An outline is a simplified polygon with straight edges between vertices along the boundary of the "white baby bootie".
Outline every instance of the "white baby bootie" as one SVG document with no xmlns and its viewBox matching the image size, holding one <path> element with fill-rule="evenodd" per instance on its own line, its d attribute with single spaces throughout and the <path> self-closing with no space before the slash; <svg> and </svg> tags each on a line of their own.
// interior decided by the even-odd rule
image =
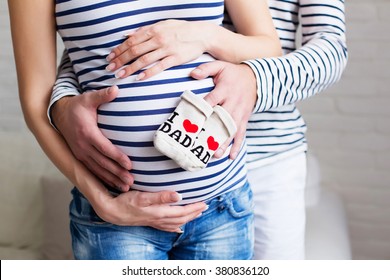
<svg viewBox="0 0 390 280">
<path fill-rule="evenodd" d="M 206 167 L 209 161 L 213 156 L 217 149 L 229 138 L 234 136 L 237 130 L 236 126 L 234 121 L 228 112 L 220 106 L 218 105 L 214 107 L 214 112 L 206 122 L 196 141 L 194 145 L 191 149 L 191 153 L 196 156 L 198 160 L 196 166 L 192 166 L 191 170 L 198 170 Z"/>
<path fill-rule="evenodd" d="M 196 139 L 202 128 L 205 122 L 213 112 L 213 108 L 202 98 L 189 91 L 185 91 L 181 96 L 181 100 L 175 110 L 163 124 L 158 129 L 155 134 L 154 141 L 154 145 L 157 150 L 176 161 L 180 167 L 186 170 L 192 171 L 192 166 L 196 165 L 196 157 L 191 152 L 191 147 L 193 147 Z"/>
</svg>

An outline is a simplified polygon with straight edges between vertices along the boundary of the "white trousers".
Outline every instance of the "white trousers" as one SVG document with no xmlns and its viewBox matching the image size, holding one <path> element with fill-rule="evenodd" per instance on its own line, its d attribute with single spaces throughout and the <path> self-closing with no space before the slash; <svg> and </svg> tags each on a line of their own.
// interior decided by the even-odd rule
<svg viewBox="0 0 390 280">
<path fill-rule="evenodd" d="M 305 236 L 305 198 L 304 194 L 306 179 L 306 153 L 300 153 L 258 168 L 249 170 L 248 177 L 254 195 L 255 211 L 255 246 L 254 259 L 280 260 L 297 259 L 304 259 L 305 244 L 304 240 Z"/>
</svg>

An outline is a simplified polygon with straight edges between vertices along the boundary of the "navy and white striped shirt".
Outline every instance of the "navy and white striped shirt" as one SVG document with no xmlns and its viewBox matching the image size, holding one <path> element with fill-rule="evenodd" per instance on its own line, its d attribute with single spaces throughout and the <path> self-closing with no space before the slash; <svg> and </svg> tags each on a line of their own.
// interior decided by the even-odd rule
<svg viewBox="0 0 390 280">
<path fill-rule="evenodd" d="M 226 155 L 223 159 L 212 159 L 204 170 L 193 172 L 189 172 L 182 169 L 172 160 L 161 154 L 153 145 L 154 133 L 173 111 L 177 105 L 183 92 L 189 90 L 203 97 L 215 87 L 212 78 L 196 80 L 189 77 L 189 73 L 198 65 L 214 60 L 210 55 L 204 54 L 195 60 L 185 64 L 171 68 L 145 81 L 136 81 L 137 72 L 126 79 L 116 79 L 113 73 L 106 71 L 107 62 L 105 58 L 113 48 L 125 40 L 123 34 L 145 25 L 172 18 L 187 20 L 201 20 L 221 25 L 224 17 L 224 2 L 220 0 L 198 0 L 189 2 L 184 0 L 170 0 L 160 1 L 156 0 L 142 1 L 118 0 L 71 0 L 65 1 L 56 1 L 56 13 L 57 29 L 64 43 L 77 79 L 71 82 L 79 85 L 82 92 L 100 89 L 116 84 L 120 89 L 117 99 L 98 108 L 98 126 L 106 137 L 131 158 L 133 166 L 131 171 L 135 181 L 131 189 L 146 191 L 172 190 L 183 194 L 183 204 L 209 199 L 227 191 L 246 185 L 246 150 L 242 148 L 237 160 L 231 162 Z"/>
<path fill-rule="evenodd" d="M 249 122 L 247 132 L 248 155 L 247 160 L 249 168 L 255 168 L 302 151 L 306 151 L 306 142 L 305 138 L 306 126 L 294 103 L 307 98 L 324 90 L 339 80 L 347 62 L 347 53 L 345 33 L 344 0 L 268 0 L 274 23 L 280 38 L 285 56 L 276 58 L 268 58 L 251 60 L 246 62 L 253 70 L 257 78 L 258 92 L 258 99 L 255 112 Z M 79 86 L 66 52 L 60 67 L 57 81 L 52 96 L 51 105 L 63 96 L 80 94 L 82 90 Z M 299 25 L 302 35 L 301 41 L 303 46 L 296 50 L 296 38 Z M 228 19 L 224 23 L 228 28 L 230 23 Z"/>
<path fill-rule="evenodd" d="M 270 9 L 276 29 L 281 40 L 284 56 L 277 58 L 268 58 L 251 60 L 246 62 L 252 69 L 256 75 L 258 91 L 258 101 L 255 108 L 255 112 L 249 121 L 247 132 L 248 156 L 248 168 L 254 168 L 293 154 L 306 150 L 306 142 L 305 138 L 306 126 L 294 103 L 307 98 L 324 90 L 339 80 L 347 62 L 347 53 L 345 33 L 344 0 L 269 0 Z M 301 26 L 302 37 L 301 41 L 303 46 L 296 51 L 296 38 L 298 26 Z"/>
</svg>

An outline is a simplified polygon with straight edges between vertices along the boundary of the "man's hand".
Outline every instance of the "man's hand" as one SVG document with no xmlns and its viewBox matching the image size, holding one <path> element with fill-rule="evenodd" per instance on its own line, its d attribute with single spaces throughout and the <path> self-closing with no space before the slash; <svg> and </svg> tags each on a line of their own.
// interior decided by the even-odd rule
<svg viewBox="0 0 390 280">
<path fill-rule="evenodd" d="M 237 126 L 237 132 L 234 138 L 234 142 L 230 152 L 230 158 L 235 160 L 245 136 L 247 124 L 256 103 L 257 97 L 256 79 L 254 74 L 250 67 L 244 64 L 235 64 L 219 61 L 215 61 L 209 63 L 203 64 L 199 66 L 191 72 L 191 77 L 198 79 L 203 79 L 209 76 L 214 76 L 215 88 L 204 99 L 213 106 L 220 105 L 230 113 Z M 217 159 L 222 156 L 233 139 L 228 139 L 217 151 L 214 155 Z"/>
<path fill-rule="evenodd" d="M 177 193 L 170 191 L 163 191 L 155 193 L 132 191 L 123 193 L 116 197 L 112 197 L 106 198 L 98 203 L 92 203 L 93 207 L 97 214 L 104 220 L 117 225 L 130 226 L 150 226 L 164 231 L 175 232 L 181 232 L 180 226 L 200 216 L 207 208 L 205 202 L 200 202 L 183 206 L 171 206 L 170 204 L 180 201 L 180 197 Z"/>
<path fill-rule="evenodd" d="M 65 97 L 59 100 L 53 105 L 51 113 L 52 119 L 55 125 L 65 139 L 76 158 L 82 162 L 99 178 L 109 185 L 123 191 L 128 191 L 133 183 L 133 176 L 128 172 L 132 167 L 130 159 L 108 140 L 101 132 L 97 125 L 97 108 L 102 104 L 112 101 L 118 95 L 118 88 L 114 85 L 113 87 L 83 94 L 77 96 Z"/>
</svg>

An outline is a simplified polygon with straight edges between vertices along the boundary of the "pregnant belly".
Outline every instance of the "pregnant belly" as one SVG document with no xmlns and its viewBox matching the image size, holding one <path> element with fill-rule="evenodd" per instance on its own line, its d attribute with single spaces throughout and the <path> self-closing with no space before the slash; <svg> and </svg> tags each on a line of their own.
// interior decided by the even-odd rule
<svg viewBox="0 0 390 280">
<path fill-rule="evenodd" d="M 112 102 L 102 105 L 98 111 L 98 124 L 103 134 L 132 160 L 133 167 L 131 171 L 135 179 L 134 189 L 150 191 L 157 191 L 165 189 L 180 191 L 186 188 L 191 179 L 217 171 L 214 166 L 213 171 L 208 169 L 194 173 L 183 170 L 173 161 L 163 155 L 154 148 L 153 141 L 154 133 L 163 122 L 168 118 L 179 102 L 181 94 L 186 90 L 190 90 L 201 96 L 208 94 L 214 87 L 213 80 L 209 78 L 202 80 L 195 80 L 189 77 L 189 73 L 198 63 L 194 62 L 189 64 L 165 71 L 157 76 L 145 81 L 135 81 L 135 75 L 121 81 L 118 85 L 120 89 L 118 97 Z"/>
</svg>

